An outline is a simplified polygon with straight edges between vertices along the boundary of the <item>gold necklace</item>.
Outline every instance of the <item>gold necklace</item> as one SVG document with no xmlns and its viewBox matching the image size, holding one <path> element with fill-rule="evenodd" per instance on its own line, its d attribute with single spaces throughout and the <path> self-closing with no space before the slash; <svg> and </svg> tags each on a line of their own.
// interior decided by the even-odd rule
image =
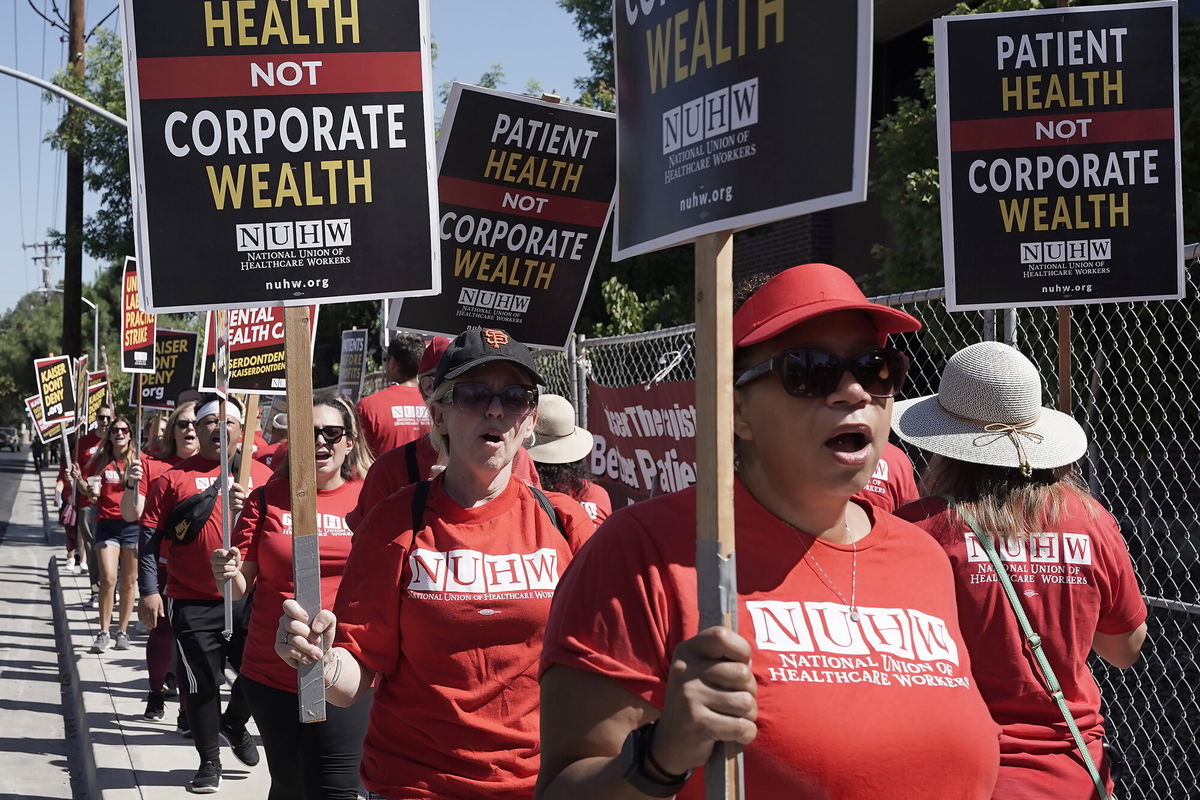
<svg viewBox="0 0 1200 800">
<path fill-rule="evenodd" d="M 804 552 L 802 558 L 829 589 L 849 608 L 851 621 L 858 622 L 860 617 L 856 602 L 857 543 L 852 539 L 852 565 L 850 598 L 848 602 L 839 588 L 835 585 L 812 552 L 815 543 Z M 848 539 L 851 535 L 848 521 L 844 519 L 843 523 Z M 783 521 L 796 532 L 798 540 L 800 530 L 785 520 Z"/>
</svg>

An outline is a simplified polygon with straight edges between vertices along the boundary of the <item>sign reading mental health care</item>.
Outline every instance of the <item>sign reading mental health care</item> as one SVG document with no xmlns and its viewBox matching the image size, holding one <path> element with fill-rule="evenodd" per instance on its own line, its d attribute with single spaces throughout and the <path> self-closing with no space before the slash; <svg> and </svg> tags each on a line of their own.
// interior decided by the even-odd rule
<svg viewBox="0 0 1200 800">
<path fill-rule="evenodd" d="M 339 392 L 354 401 L 358 400 L 361 395 L 365 371 L 365 361 L 369 330 L 363 329 L 354 329 L 341 332 L 341 343 L 338 372 L 338 384 Z"/>
<path fill-rule="evenodd" d="M 564 349 L 584 298 L 608 219 L 615 185 L 616 122 L 612 114 L 454 83 L 443 120 L 439 146 L 440 233 L 442 249 L 442 293 L 436 296 L 404 300 L 395 315 L 395 328 L 454 336 L 469 326 L 502 327 L 524 344 Z"/>
<path fill-rule="evenodd" d="M 124 265 L 122 288 L 121 338 L 122 348 L 122 371 L 126 373 L 137 373 L 152 374 L 154 370 L 155 316 L 144 312 L 141 308 L 137 263 L 135 258 L 127 257 Z"/>
<path fill-rule="evenodd" d="M 590 463 L 592 478 L 607 490 L 615 508 L 655 496 L 686 488 L 696 482 L 696 429 L 695 384 L 691 381 L 660 383 L 615 388 L 602 386 L 589 379 L 588 384 L 588 429 L 595 438 Z"/>
<path fill-rule="evenodd" d="M 277 306 L 249 309 L 234 309 L 227 312 L 229 335 L 229 366 L 228 391 L 264 395 L 281 395 L 287 392 L 285 364 L 286 356 L 284 328 L 284 308 Z M 216 312 L 210 311 L 207 316 L 204 357 L 201 367 L 200 390 L 217 391 L 216 358 Z M 318 310 L 315 306 L 310 309 L 310 361 L 311 357 L 311 334 L 316 329 Z"/>
<path fill-rule="evenodd" d="M 72 370 L 73 358 L 64 355 L 33 360 L 39 395 L 41 399 L 43 417 L 46 422 L 53 422 L 73 418 L 76 410 L 75 382 Z"/>
<path fill-rule="evenodd" d="M 185 390 L 194 387 L 199 336 L 196 332 L 165 329 L 156 330 L 155 369 L 153 375 L 143 378 L 141 387 L 143 408 L 170 411 L 175 409 L 177 396 Z M 137 406 L 136 381 L 133 381 L 130 390 L 130 406 Z"/>
<path fill-rule="evenodd" d="M 332 302 L 434 293 L 439 289 L 427 0 L 211 0 L 177 3 L 154 0 L 122 0 L 131 164 L 145 310 L 155 312 Z"/>
<path fill-rule="evenodd" d="M 947 307 L 954 310 L 1183 298 L 1184 274 L 1178 99 L 1177 5 L 1173 1 L 947 17 L 934 22 L 942 221 Z"/>
<path fill-rule="evenodd" d="M 743 228 L 865 200 L 869 124 L 872 8 L 871 0 L 748 0 L 717 2 L 710 0 L 675 0 L 667 2 L 617 2 L 614 6 L 615 59 L 618 103 L 618 189 L 613 258 L 620 259 L 691 241 L 702 235 Z"/>
</svg>

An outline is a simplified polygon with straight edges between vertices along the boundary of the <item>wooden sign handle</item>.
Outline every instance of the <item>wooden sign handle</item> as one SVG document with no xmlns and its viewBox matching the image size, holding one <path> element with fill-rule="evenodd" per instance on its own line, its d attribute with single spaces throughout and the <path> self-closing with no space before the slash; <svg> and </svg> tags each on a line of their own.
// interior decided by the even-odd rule
<svg viewBox="0 0 1200 800">
<path fill-rule="evenodd" d="M 311 312 L 309 306 L 285 307 L 285 364 L 288 406 L 289 475 L 291 494 L 293 561 L 295 599 L 312 618 L 321 610 L 320 555 L 316 519 L 315 439 L 313 435 L 313 403 L 311 349 Z M 298 668 L 299 719 L 303 724 L 325 720 L 324 674 L 322 661 Z"/>
<path fill-rule="evenodd" d="M 718 625 L 737 631 L 737 608 L 733 482 L 732 267 L 733 233 L 723 232 L 698 238 L 695 251 L 695 325 L 696 378 L 695 387 L 698 427 L 696 438 L 697 510 L 697 579 L 701 629 Z M 735 742 L 716 746 L 705 768 L 706 800 L 726 800 L 745 796 L 741 749 Z"/>
<path fill-rule="evenodd" d="M 259 395 L 251 394 L 246 398 L 242 445 L 237 473 L 237 483 L 246 489 L 253 460 L 254 444 L 254 438 L 258 429 L 258 417 Z"/>
</svg>

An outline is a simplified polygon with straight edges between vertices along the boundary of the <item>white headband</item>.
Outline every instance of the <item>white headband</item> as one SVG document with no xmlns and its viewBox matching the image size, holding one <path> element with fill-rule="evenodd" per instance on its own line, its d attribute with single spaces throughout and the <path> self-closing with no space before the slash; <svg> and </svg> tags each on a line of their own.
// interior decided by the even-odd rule
<svg viewBox="0 0 1200 800">
<path fill-rule="evenodd" d="M 215 415 L 219 414 L 220 404 L 219 400 L 213 400 L 200 407 L 195 414 L 198 421 L 210 415 Z M 242 422 L 241 412 L 235 402 L 230 401 L 226 401 L 226 418 L 236 420 L 240 425 Z"/>
</svg>

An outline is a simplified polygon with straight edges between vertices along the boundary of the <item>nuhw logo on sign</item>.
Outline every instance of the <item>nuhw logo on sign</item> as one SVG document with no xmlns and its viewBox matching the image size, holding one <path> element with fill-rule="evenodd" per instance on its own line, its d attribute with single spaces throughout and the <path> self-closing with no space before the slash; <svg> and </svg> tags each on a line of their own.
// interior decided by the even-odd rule
<svg viewBox="0 0 1200 800">
<path fill-rule="evenodd" d="M 332 219 L 266 223 L 240 224 L 235 226 L 238 251 L 253 252 L 267 250 L 283 250 L 334 247 L 343 247 L 351 245 L 351 223 L 349 219 Z"/>
<path fill-rule="evenodd" d="M 531 297 L 529 296 L 469 288 L 462 288 L 458 300 L 459 306 L 523 313 L 527 312 L 530 304 Z"/>
</svg>

